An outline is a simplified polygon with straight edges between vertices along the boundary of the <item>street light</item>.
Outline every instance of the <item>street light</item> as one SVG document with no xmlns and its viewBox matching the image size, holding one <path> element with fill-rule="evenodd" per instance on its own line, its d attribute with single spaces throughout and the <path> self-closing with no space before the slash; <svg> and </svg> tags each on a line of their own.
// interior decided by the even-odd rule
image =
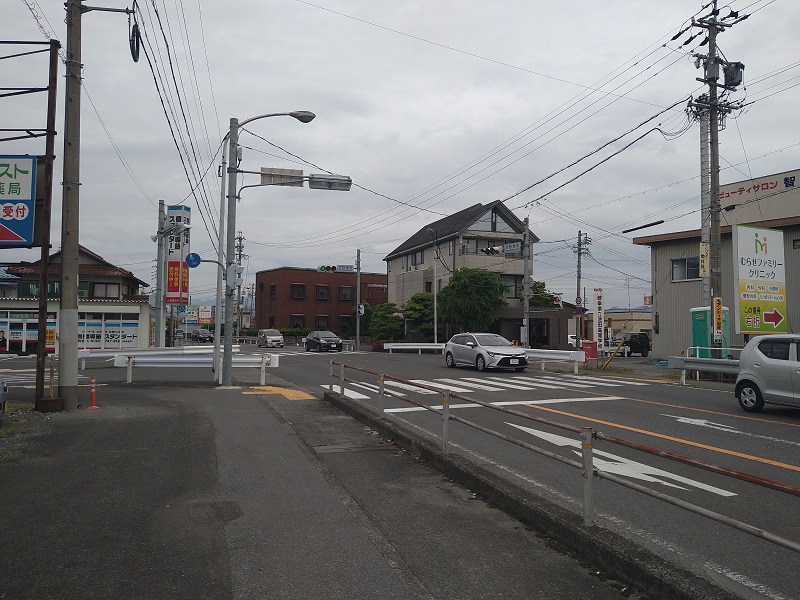
<svg viewBox="0 0 800 600">
<path fill-rule="evenodd" d="M 228 153 L 231 163 L 223 172 L 228 174 L 227 199 L 227 229 L 225 266 L 226 280 L 226 294 L 224 321 L 225 323 L 222 368 L 222 384 L 228 387 L 232 386 L 232 353 L 233 337 L 232 326 L 235 283 L 227 275 L 234 264 L 236 224 L 237 177 L 238 135 L 239 128 L 250 122 L 264 118 L 279 116 L 290 116 L 303 123 L 311 122 L 316 115 L 309 111 L 295 111 L 286 113 L 272 113 L 260 115 L 246 119 L 240 123 L 236 118 L 230 118 L 230 129 L 228 135 Z M 222 263 L 224 208 L 223 198 L 221 198 L 220 208 L 219 243 L 219 262 Z M 217 313 L 221 304 L 222 272 L 218 273 L 217 300 Z M 219 351 L 217 342 L 215 342 L 214 365 L 218 364 Z M 215 338 L 219 341 L 219 315 L 217 315 L 215 328 L 216 332 Z M 221 194 L 225 188 L 222 181 Z M 225 156 L 223 151 L 223 166 L 225 163 Z"/>
<path fill-rule="evenodd" d="M 437 261 L 438 263 L 437 231 L 430 227 L 426 230 L 433 234 L 434 246 L 433 282 L 434 312 L 434 343 L 438 343 L 438 333 L 437 286 Z"/>
</svg>

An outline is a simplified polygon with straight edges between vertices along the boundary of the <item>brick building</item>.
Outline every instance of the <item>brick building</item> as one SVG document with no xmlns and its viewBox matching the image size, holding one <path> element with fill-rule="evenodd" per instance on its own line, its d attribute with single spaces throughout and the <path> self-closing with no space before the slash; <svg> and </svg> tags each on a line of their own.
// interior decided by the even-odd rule
<svg viewBox="0 0 800 600">
<path fill-rule="evenodd" d="M 256 328 L 296 328 L 330 330 L 344 334 L 355 333 L 355 324 L 352 314 L 357 299 L 356 274 L 351 272 L 322 272 L 317 269 L 283 267 L 257 272 L 256 277 Z M 388 302 L 387 274 L 363 273 L 360 274 L 361 300 L 372 306 Z"/>
</svg>

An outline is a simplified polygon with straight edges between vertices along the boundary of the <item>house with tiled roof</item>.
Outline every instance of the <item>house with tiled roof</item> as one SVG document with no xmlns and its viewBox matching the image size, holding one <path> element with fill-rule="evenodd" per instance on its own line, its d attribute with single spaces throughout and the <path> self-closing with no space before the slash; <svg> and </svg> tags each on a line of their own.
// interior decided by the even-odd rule
<svg viewBox="0 0 800 600">
<path fill-rule="evenodd" d="M 78 343 L 80 348 L 93 349 L 147 347 L 150 341 L 151 321 L 148 295 L 142 293 L 142 288 L 149 285 L 127 270 L 113 264 L 81 245 L 79 255 L 78 315 L 79 319 Z M 34 353 L 38 344 L 38 319 L 42 266 L 41 261 L 6 264 L 0 279 L 0 334 L 0 352 Z M 61 251 L 48 256 L 47 273 L 47 350 L 57 352 L 58 315 L 60 301 Z"/>
<path fill-rule="evenodd" d="M 498 320 L 490 329 L 510 339 L 519 339 L 523 312 L 523 281 L 525 276 L 522 243 L 528 237 L 530 269 L 533 265 L 533 244 L 540 240 L 529 229 L 525 237 L 525 224 L 500 200 L 485 204 L 479 203 L 425 225 L 386 256 L 388 280 L 388 300 L 402 307 L 417 292 L 439 292 L 448 282 L 453 272 L 460 268 L 481 268 L 500 274 L 506 289 L 506 304 L 498 310 Z M 555 311 L 541 311 L 531 319 L 532 338 L 553 345 L 566 345 L 568 315 Z M 499 247 L 507 248 L 505 252 L 491 253 L 484 250 Z M 441 331 L 445 337 L 457 332 Z"/>
</svg>

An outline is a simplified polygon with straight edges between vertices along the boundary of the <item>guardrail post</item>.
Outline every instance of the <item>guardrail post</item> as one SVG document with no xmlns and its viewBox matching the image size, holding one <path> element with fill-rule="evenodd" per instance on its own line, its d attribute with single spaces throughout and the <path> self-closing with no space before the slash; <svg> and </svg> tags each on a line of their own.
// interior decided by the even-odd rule
<svg viewBox="0 0 800 600">
<path fill-rule="evenodd" d="M 379 410 L 382 414 L 384 411 L 384 403 L 385 381 L 385 374 L 382 370 L 379 374 L 378 384 L 379 388 L 378 405 Z"/>
<path fill-rule="evenodd" d="M 541 364 L 541 370 L 544 371 L 546 370 L 546 363 L 545 359 L 542 359 Z"/>
<path fill-rule="evenodd" d="M 448 389 L 443 391 L 443 408 L 442 441 L 442 448 L 444 452 L 447 452 L 448 445 L 449 429 L 450 412 L 451 390 Z"/>
<path fill-rule="evenodd" d="M 264 354 L 261 358 L 260 379 L 260 385 L 264 387 L 266 380 L 266 366 L 270 359 L 269 355 Z"/>
<path fill-rule="evenodd" d="M 578 362 L 574 362 L 574 368 L 573 370 L 575 375 L 579 374 Z"/>
<path fill-rule="evenodd" d="M 340 395 L 344 396 L 345 390 L 345 366 L 343 362 L 341 365 L 340 363 Z"/>
<path fill-rule="evenodd" d="M 686 369 L 682 369 L 681 372 L 681 385 L 684 386 L 686 385 Z"/>
<path fill-rule="evenodd" d="M 329 366 L 328 372 L 329 380 L 329 392 L 333 394 L 333 360 L 329 360 L 328 366 Z"/>
<path fill-rule="evenodd" d="M 129 356 L 127 358 L 127 383 L 131 383 L 132 381 L 132 370 L 134 358 L 135 357 Z"/>
<path fill-rule="evenodd" d="M 582 427 L 581 436 L 581 441 L 583 464 L 582 477 L 584 478 L 583 491 L 583 515 L 584 525 L 593 527 L 594 515 L 593 484 L 594 471 L 593 466 L 592 429 L 588 427 Z"/>
</svg>

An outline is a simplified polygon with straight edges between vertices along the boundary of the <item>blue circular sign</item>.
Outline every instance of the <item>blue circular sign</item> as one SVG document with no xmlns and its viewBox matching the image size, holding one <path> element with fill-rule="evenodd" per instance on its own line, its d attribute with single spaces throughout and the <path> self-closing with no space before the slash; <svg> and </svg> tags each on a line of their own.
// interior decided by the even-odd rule
<svg viewBox="0 0 800 600">
<path fill-rule="evenodd" d="M 186 256 L 185 262 L 189 268 L 194 268 L 200 265 L 202 261 L 200 255 L 196 253 L 191 253 Z"/>
</svg>

